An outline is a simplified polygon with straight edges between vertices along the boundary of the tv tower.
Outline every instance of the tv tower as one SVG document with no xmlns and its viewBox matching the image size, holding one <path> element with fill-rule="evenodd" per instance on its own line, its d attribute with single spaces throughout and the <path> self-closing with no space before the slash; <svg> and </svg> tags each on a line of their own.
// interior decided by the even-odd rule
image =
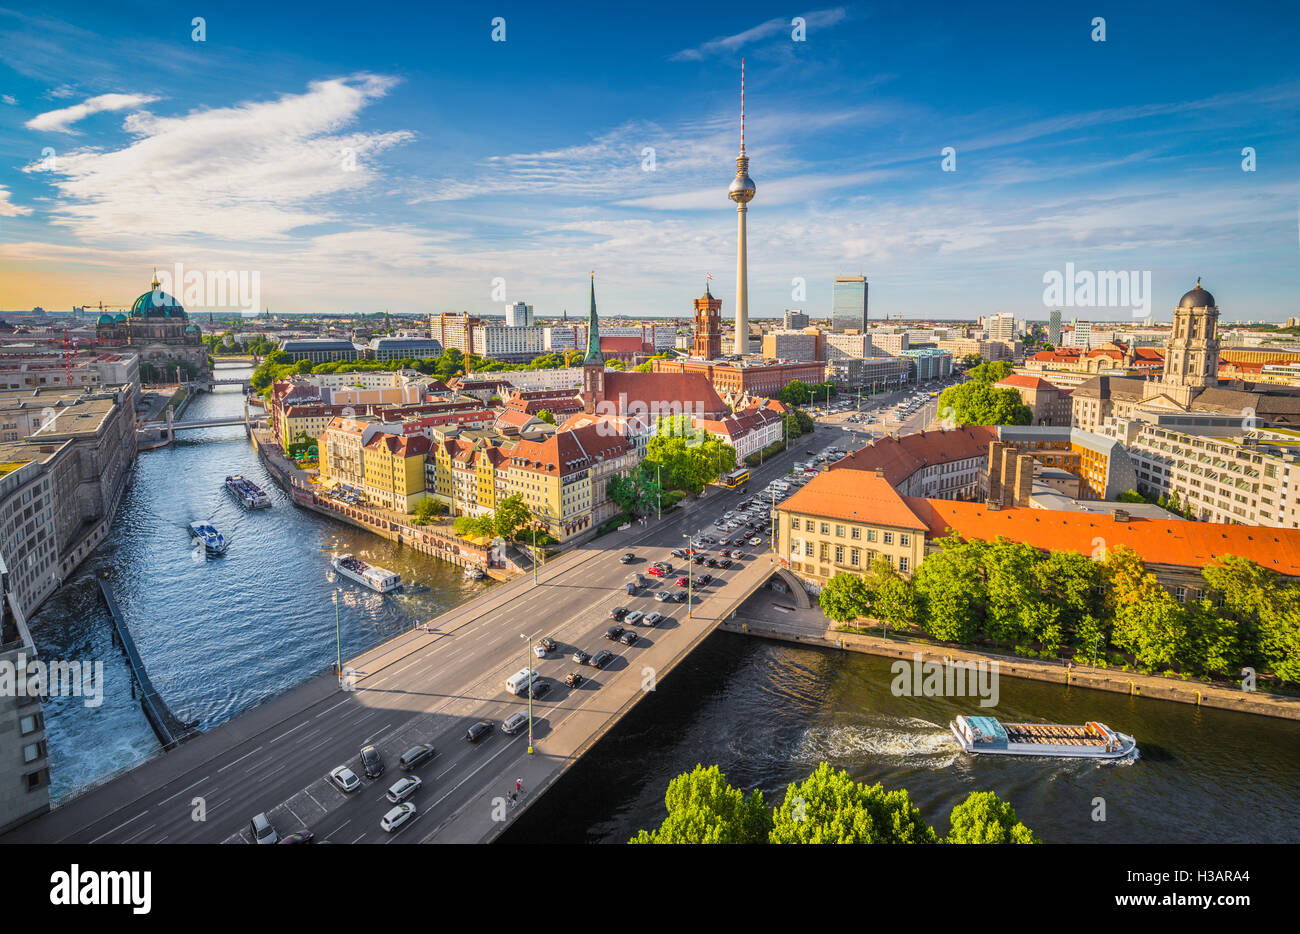
<svg viewBox="0 0 1300 934">
<path fill-rule="evenodd" d="M 736 160 L 736 175 L 729 188 L 729 198 L 736 202 L 738 215 L 737 274 L 734 353 L 744 354 L 749 352 L 749 326 L 747 296 L 747 258 L 746 225 L 747 204 L 755 196 L 755 185 L 748 173 L 749 159 L 745 152 L 744 133 L 744 61 L 742 58 L 741 93 L 740 152 Z"/>
</svg>

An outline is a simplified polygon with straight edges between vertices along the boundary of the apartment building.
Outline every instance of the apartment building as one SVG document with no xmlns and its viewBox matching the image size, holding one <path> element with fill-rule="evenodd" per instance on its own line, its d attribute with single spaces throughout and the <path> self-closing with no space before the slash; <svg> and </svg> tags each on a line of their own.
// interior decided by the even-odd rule
<svg viewBox="0 0 1300 934">
<path fill-rule="evenodd" d="M 14 672 L 15 680 L 12 691 L 0 692 L 0 834 L 49 810 L 49 767 L 43 708 L 39 696 L 31 696 L 26 689 L 27 664 L 39 655 L 27 625 L 20 601 L 14 598 L 10 589 L 9 570 L 4 556 L 0 553 L 0 665 Z M 3 477 L 7 480 L 15 473 L 11 471 Z"/>
<path fill-rule="evenodd" d="M 362 446 L 362 489 L 370 501 L 390 510 L 410 514 L 421 499 L 426 498 L 425 461 L 431 447 L 430 439 L 422 434 L 406 435 L 375 432 Z"/>
<path fill-rule="evenodd" d="M 989 445 L 998 439 L 997 428 L 985 426 L 968 426 L 948 431 L 924 431 L 903 436 L 879 438 L 831 465 L 831 472 L 842 470 L 860 473 L 881 473 L 900 495 L 969 500 L 982 499 L 984 491 L 980 479 L 982 469 L 986 467 Z"/>
</svg>

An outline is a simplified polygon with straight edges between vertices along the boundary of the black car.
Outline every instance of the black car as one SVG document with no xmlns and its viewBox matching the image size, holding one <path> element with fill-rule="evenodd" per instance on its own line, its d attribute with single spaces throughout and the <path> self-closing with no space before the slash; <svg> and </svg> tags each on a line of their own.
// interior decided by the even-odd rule
<svg viewBox="0 0 1300 934">
<path fill-rule="evenodd" d="M 695 564 L 700 565 L 705 565 L 710 559 L 706 556 L 702 554 L 694 556 L 693 560 Z"/>
<path fill-rule="evenodd" d="M 699 585 L 707 585 L 714 579 L 712 575 L 705 573 L 696 580 Z"/>
<path fill-rule="evenodd" d="M 591 658 L 588 663 L 590 667 L 602 668 L 614 658 L 613 653 L 606 651 L 601 651 Z"/>
<path fill-rule="evenodd" d="M 620 557 L 620 563 L 625 564 L 629 564 L 635 562 L 635 557 L 634 553 L 626 553 Z"/>
<path fill-rule="evenodd" d="M 616 607 L 610 611 L 610 618 L 617 622 L 622 622 L 628 611 L 626 607 Z"/>
<path fill-rule="evenodd" d="M 726 569 L 731 567 L 733 562 L 730 558 L 725 558 L 718 562 L 718 566 L 721 568 Z"/>
<path fill-rule="evenodd" d="M 577 687 L 583 683 L 583 676 L 577 672 L 570 672 L 564 679 L 566 685 L 570 687 Z"/>
<path fill-rule="evenodd" d="M 488 721 L 479 721 L 470 727 L 467 731 L 466 737 L 469 742 L 477 742 L 494 732 L 494 725 Z"/>
<path fill-rule="evenodd" d="M 670 553 L 673 557 L 682 558 L 687 557 L 686 551 L 681 548 L 674 548 Z"/>
<path fill-rule="evenodd" d="M 360 754 L 361 763 L 366 777 L 374 779 L 383 774 L 385 767 L 380 754 L 376 747 L 372 745 L 367 745 L 361 749 Z"/>
<path fill-rule="evenodd" d="M 573 662 L 580 664 L 587 664 L 590 659 L 590 655 L 584 651 L 580 650 L 576 650 L 571 657 Z"/>
<path fill-rule="evenodd" d="M 612 641 L 620 638 L 627 630 L 620 626 L 612 626 L 606 630 L 604 635 L 605 639 Z"/>
<path fill-rule="evenodd" d="M 717 569 L 716 568 L 720 567 L 719 559 L 713 558 L 709 558 L 706 563 L 708 567 Z"/>
<path fill-rule="evenodd" d="M 638 638 L 638 634 L 633 630 L 625 630 L 619 638 L 619 640 L 622 644 L 630 646 L 636 642 Z"/>
<path fill-rule="evenodd" d="M 529 694 L 533 699 L 538 699 L 544 696 L 549 692 L 551 685 L 549 681 L 540 678 L 532 683 Z"/>
</svg>

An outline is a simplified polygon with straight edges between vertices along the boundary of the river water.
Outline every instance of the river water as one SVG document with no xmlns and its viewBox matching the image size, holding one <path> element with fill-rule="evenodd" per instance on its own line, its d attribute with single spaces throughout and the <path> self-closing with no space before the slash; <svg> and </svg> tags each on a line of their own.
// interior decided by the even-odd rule
<svg viewBox="0 0 1300 934">
<path fill-rule="evenodd" d="M 76 699 L 53 699 L 45 706 L 53 798 L 55 803 L 163 752 L 131 691 L 124 653 L 112 643 L 112 625 L 95 580 L 105 574 L 154 683 L 173 712 L 208 729 L 328 668 L 336 662 L 336 597 L 343 659 L 353 656 L 473 596 L 491 584 L 466 581 L 460 568 L 292 505 L 265 472 L 241 426 L 183 431 L 171 447 L 141 453 L 111 532 L 102 545 L 32 617 L 31 630 L 43 658 L 103 660 L 106 699 L 95 709 Z M 336 577 L 328 566 L 329 555 L 343 550 L 400 573 L 407 585 L 403 593 L 383 596 Z M 242 414 L 243 396 L 236 388 L 198 396 L 185 413 L 187 418 L 211 418 Z M 188 524 L 197 518 L 211 521 L 231 542 L 226 556 L 194 559 Z M 242 473 L 269 492 L 272 508 L 248 513 L 225 491 L 225 476 Z M 247 378 L 250 368 L 219 369 L 220 377 Z"/>
<path fill-rule="evenodd" d="M 699 763 L 720 765 L 734 785 L 760 788 L 776 802 L 789 782 L 803 778 L 823 759 L 863 780 L 907 789 L 930 823 L 944 831 L 949 810 L 972 790 L 996 790 L 1040 837 L 1051 842 L 1300 842 L 1300 723 L 1008 678 L 1000 679 L 999 718 L 1074 723 L 1095 718 L 1138 738 L 1140 758 L 1118 763 L 964 756 L 956 753 L 945 726 L 956 713 L 981 712 L 959 699 L 894 698 L 888 660 L 715 633 L 506 833 L 506 842 L 620 842 L 663 819 L 666 782 Z M 335 606 L 338 601 L 343 658 L 350 657 L 484 590 L 457 568 L 291 505 L 263 471 L 241 427 L 188 431 L 170 448 L 142 453 L 109 538 L 32 619 L 33 636 L 45 658 L 103 660 L 107 698 L 98 709 L 58 698 L 46 706 L 53 796 L 57 802 L 162 752 L 129 688 L 128 670 L 94 579 L 105 573 L 158 689 L 176 714 L 210 728 L 328 668 L 335 661 Z M 401 595 L 384 597 L 332 577 L 326 558 L 346 550 L 399 572 L 412 585 Z M 226 557 L 194 561 L 187 523 L 208 518 L 232 541 Z M 248 475 L 272 495 L 273 508 L 249 514 L 233 502 L 221 484 L 231 472 Z M 200 396 L 187 412 L 197 418 L 240 413 L 238 391 Z M 1106 821 L 1092 819 L 1102 798 Z"/>
</svg>

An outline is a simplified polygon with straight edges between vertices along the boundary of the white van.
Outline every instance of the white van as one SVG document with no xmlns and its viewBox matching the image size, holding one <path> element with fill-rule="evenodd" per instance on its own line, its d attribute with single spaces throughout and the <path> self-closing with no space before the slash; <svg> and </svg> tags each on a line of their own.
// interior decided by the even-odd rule
<svg viewBox="0 0 1300 934">
<path fill-rule="evenodd" d="M 513 694 L 518 695 L 525 693 L 530 684 L 538 679 L 539 676 L 536 670 L 526 668 L 521 669 L 506 680 L 506 687 L 509 692 Z"/>
</svg>

